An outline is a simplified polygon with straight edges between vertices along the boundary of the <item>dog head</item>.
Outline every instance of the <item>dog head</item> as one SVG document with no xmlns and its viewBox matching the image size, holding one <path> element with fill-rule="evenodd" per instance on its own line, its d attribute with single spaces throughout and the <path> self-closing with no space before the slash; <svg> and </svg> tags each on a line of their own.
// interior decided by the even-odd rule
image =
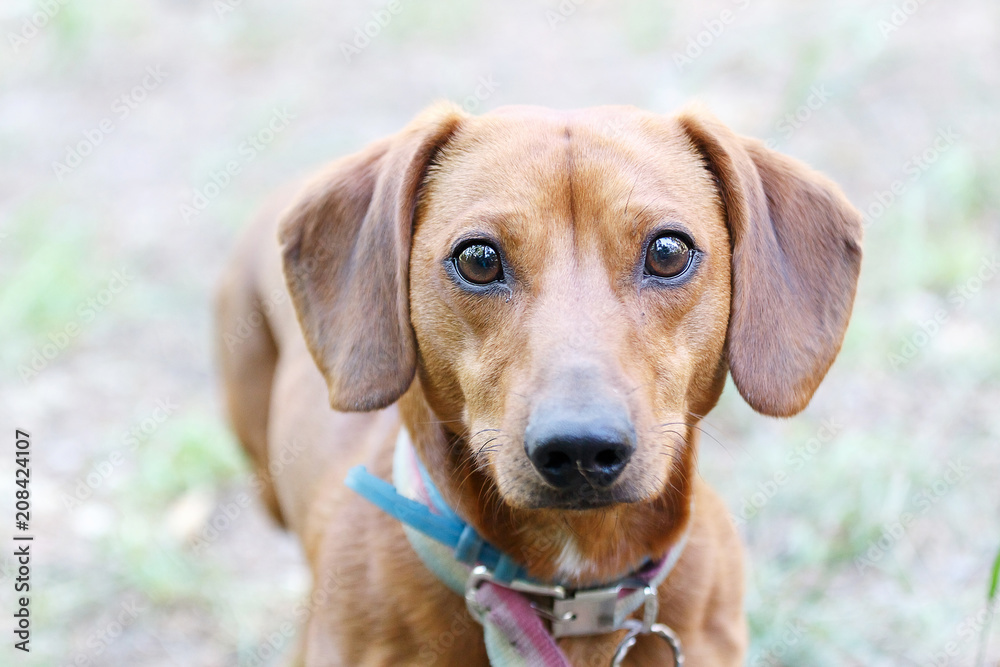
<svg viewBox="0 0 1000 667">
<path fill-rule="evenodd" d="M 832 183 L 797 162 L 733 133 L 707 114 L 692 111 L 670 118 L 618 106 L 566 113 L 516 106 L 474 118 L 446 105 L 430 110 L 399 134 L 331 166 L 286 214 L 282 229 L 286 275 L 309 348 L 329 384 L 331 405 L 338 410 L 372 410 L 396 402 L 412 385 L 411 418 L 423 459 L 447 498 L 489 538 L 510 549 L 527 526 L 573 521 L 586 531 L 610 512 L 642 536 L 638 548 L 650 550 L 687 516 L 698 420 L 717 403 L 728 370 L 743 398 L 759 413 L 788 417 L 804 408 L 839 350 L 852 305 L 860 263 L 860 217 Z M 636 554 L 590 554 L 614 568 Z"/>
</svg>

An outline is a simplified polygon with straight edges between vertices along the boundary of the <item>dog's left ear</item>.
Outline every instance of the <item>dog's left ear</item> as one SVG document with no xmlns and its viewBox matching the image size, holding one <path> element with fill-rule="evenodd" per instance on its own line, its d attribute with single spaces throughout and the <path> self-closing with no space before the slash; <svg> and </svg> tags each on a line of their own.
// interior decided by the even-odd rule
<svg viewBox="0 0 1000 667">
<path fill-rule="evenodd" d="M 839 351 L 852 308 L 861 262 L 861 217 L 834 183 L 797 161 L 766 148 L 762 142 L 737 136 L 711 115 L 694 111 L 682 114 L 678 120 L 716 180 L 729 231 L 732 254 L 732 290 L 730 320 L 727 337 L 727 357 L 733 379 L 742 396 L 756 411 L 773 416 L 790 416 L 804 409 Z"/>
<path fill-rule="evenodd" d="M 338 161 L 311 183 L 284 214 L 279 233 L 282 249 L 285 275 L 308 348 L 326 380 L 332 408 L 343 411 L 364 411 L 382 408 L 394 402 L 410 387 L 415 371 L 417 351 L 409 315 L 409 258 L 415 211 L 421 183 L 435 155 L 457 129 L 463 115 L 458 106 L 443 104 L 430 108 L 399 133 Z"/>
</svg>

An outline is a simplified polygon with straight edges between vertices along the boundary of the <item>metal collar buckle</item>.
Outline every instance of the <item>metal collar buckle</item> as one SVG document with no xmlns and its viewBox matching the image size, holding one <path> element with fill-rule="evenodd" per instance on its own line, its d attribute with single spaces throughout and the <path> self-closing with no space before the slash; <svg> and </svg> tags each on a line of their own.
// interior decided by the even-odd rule
<svg viewBox="0 0 1000 667">
<path fill-rule="evenodd" d="M 467 606 L 473 617 L 481 623 L 489 611 L 476 600 L 476 593 L 481 585 L 487 581 L 521 593 L 555 599 L 566 599 L 567 593 L 563 586 L 538 584 L 518 579 L 507 582 L 498 582 L 491 571 L 483 565 L 474 568 L 466 582 L 465 595 Z M 545 618 L 550 618 L 550 616 L 542 614 Z"/>
<path fill-rule="evenodd" d="M 658 598 L 655 590 L 643 584 L 631 586 L 623 583 L 610 587 L 569 591 L 564 586 L 537 584 L 520 580 L 508 582 L 497 582 L 491 572 L 485 566 L 477 566 L 471 573 L 466 585 L 466 601 L 470 612 L 480 622 L 487 612 L 476 600 L 476 591 L 485 582 L 495 583 L 515 591 L 548 599 L 548 604 L 530 603 L 538 615 L 550 621 L 553 637 L 606 634 L 627 627 L 623 619 L 616 619 L 623 590 L 642 589 L 644 593 L 642 631 L 648 633 L 656 620 L 658 609 Z"/>
<path fill-rule="evenodd" d="M 498 582 L 486 566 L 477 566 L 472 571 L 466 583 L 465 594 L 468 610 L 481 625 L 490 611 L 477 602 L 476 593 L 483 583 L 490 582 L 524 594 L 551 599 L 551 609 L 532 602 L 531 606 L 539 616 L 551 621 L 553 637 L 605 634 L 623 629 L 629 630 L 618 646 L 612 660 L 612 667 L 620 666 L 640 635 L 655 635 L 666 641 L 673 651 L 674 667 L 683 667 L 684 658 L 679 639 L 668 626 L 656 622 L 658 611 L 658 598 L 656 590 L 649 586 L 643 586 L 643 620 L 626 618 L 616 622 L 616 613 L 621 591 L 638 589 L 641 584 L 633 586 L 624 583 L 611 587 L 570 592 L 563 586 L 538 584 L 521 580 Z"/>
<path fill-rule="evenodd" d="M 610 633 L 625 627 L 623 618 L 618 618 L 618 606 L 622 598 L 621 591 L 630 587 L 620 584 L 613 587 L 577 591 L 564 599 L 553 599 L 552 615 L 559 619 L 552 622 L 552 633 L 554 637 L 603 634 Z M 644 613 L 643 627 L 651 626 L 655 621 L 658 609 L 658 601 L 656 591 L 647 586 L 642 586 Z"/>
</svg>

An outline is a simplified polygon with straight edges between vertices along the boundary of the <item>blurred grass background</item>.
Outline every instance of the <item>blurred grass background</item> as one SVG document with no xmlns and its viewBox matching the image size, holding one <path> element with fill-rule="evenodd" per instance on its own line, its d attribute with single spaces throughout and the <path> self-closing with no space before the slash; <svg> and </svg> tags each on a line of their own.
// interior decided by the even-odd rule
<svg viewBox="0 0 1000 667">
<path fill-rule="evenodd" d="M 731 387 L 708 420 L 701 448 L 701 473 L 725 496 L 748 546 L 748 599 L 753 665 L 971 665 L 988 612 L 986 591 L 1000 535 L 1000 293 L 997 264 L 1000 247 L 1000 5 L 982 0 L 830 3 L 752 0 L 694 3 L 594 0 L 409 3 L 348 60 L 343 49 L 385 3 L 239 0 L 11 2 L 0 7 L 0 399 L 5 434 L 22 427 L 33 434 L 34 628 L 31 656 L 16 655 L 5 642 L 0 663 L 29 665 L 271 665 L 295 640 L 280 632 L 309 583 L 297 546 L 246 501 L 250 471 L 221 418 L 210 348 L 210 295 L 222 263 L 243 223 L 273 187 L 396 129 L 435 99 L 448 98 L 482 111 L 505 104 L 530 103 L 566 108 L 621 102 L 668 113 L 698 98 L 738 132 L 764 138 L 831 176 L 869 216 L 862 281 L 844 351 L 806 413 L 788 421 L 764 419 L 745 406 Z M 180 210 L 231 159 L 242 168 L 189 224 Z M 240 145 L 267 125 L 275 109 L 286 109 L 293 120 L 251 159 Z M 114 126 L 69 173 L 56 166 L 107 118 Z M 0 555 L 0 602 L 11 609 L 12 559 Z M 157 66 L 164 80 L 140 95 L 130 92 Z M 994 623 L 990 665 L 1000 659 L 1000 624 Z M 482 78 L 496 83 L 484 100 L 473 97 Z M 0 457 L 0 479 L 14 476 L 11 459 Z M 110 291 L 115 271 L 130 277 L 121 290 Z M 0 508 L 9 517 L 13 500 L 3 497 Z M 122 94 L 135 106 L 123 117 Z"/>
</svg>

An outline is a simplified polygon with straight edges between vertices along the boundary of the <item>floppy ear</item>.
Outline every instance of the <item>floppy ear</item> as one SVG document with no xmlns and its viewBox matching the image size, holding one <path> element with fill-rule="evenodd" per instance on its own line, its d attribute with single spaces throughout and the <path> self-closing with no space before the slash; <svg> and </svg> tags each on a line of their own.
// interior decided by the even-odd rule
<svg viewBox="0 0 1000 667">
<path fill-rule="evenodd" d="M 442 145 L 450 138 L 461 120 L 461 110 L 449 104 L 430 108 L 397 135 L 377 142 L 360 152 L 337 161 L 309 185 L 285 213 L 279 230 L 286 279 L 308 348 L 327 382 L 331 407 L 344 411 L 377 410 L 394 402 L 407 390 L 415 373 L 416 346 L 409 315 L 408 274 L 411 236 L 418 193 L 427 168 Z"/>
<path fill-rule="evenodd" d="M 790 416 L 805 408 L 840 348 L 852 308 L 861 262 L 861 217 L 834 183 L 799 162 L 766 148 L 760 141 L 739 137 L 710 115 L 690 111 L 678 117 L 681 125 L 716 179 L 729 230 L 732 253 L 732 291 L 730 320 L 727 337 L 727 357 L 733 379 L 742 396 L 756 411 L 773 416 Z"/>
</svg>

